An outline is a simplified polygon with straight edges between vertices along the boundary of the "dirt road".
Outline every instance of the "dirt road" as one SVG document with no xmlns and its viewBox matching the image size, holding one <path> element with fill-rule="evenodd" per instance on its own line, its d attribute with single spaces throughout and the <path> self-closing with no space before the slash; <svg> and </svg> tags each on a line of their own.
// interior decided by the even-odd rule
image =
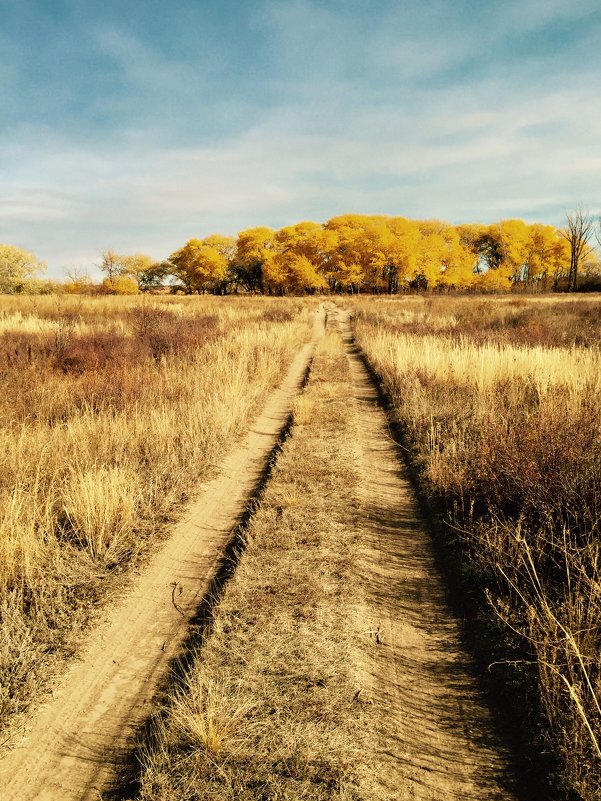
<svg viewBox="0 0 601 801">
<path fill-rule="evenodd" d="M 299 350 L 282 385 L 274 392 L 243 442 L 226 459 L 219 477 L 205 484 L 198 499 L 191 504 L 169 540 L 134 583 L 128 596 L 107 612 L 107 620 L 94 633 L 81 660 L 73 665 L 52 697 L 34 717 L 21 741 L 0 762 L 0 800 L 10 801 L 99 801 L 107 784 L 113 783 L 132 747 L 132 737 L 151 712 L 154 694 L 173 659 L 177 658 L 190 625 L 206 593 L 223 551 L 245 510 L 288 417 L 294 396 L 298 393 L 317 340 L 323 331 L 324 316 L 321 310 L 316 315 L 312 341 Z"/>
<path fill-rule="evenodd" d="M 511 773 L 502 749 L 494 735 L 490 714 L 480 698 L 469 657 L 461 648 L 459 626 L 447 604 L 441 579 L 435 565 L 431 542 L 419 514 L 415 496 L 388 428 L 385 412 L 377 405 L 378 393 L 353 342 L 348 313 L 329 309 L 330 318 L 336 323 L 345 341 L 358 406 L 364 518 L 362 536 L 365 543 L 364 571 L 369 607 L 370 633 L 360 632 L 366 640 L 364 697 L 372 699 L 376 720 L 375 771 L 372 775 L 372 797 L 399 801 L 512 800 Z"/>
</svg>

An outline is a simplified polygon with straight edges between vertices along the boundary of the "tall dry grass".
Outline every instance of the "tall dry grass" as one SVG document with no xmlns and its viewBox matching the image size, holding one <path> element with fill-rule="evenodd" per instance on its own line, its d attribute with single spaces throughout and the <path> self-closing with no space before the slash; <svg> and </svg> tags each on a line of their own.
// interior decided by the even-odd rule
<svg viewBox="0 0 601 801">
<path fill-rule="evenodd" d="M 232 440 L 240 434 L 271 388 L 279 381 L 300 342 L 309 335 L 309 309 L 298 301 L 240 298 L 124 299 L 30 299 L 0 298 L 0 639 L 0 721 L 29 703 L 38 683 L 43 682 L 52 653 L 70 653 L 95 604 L 116 586 L 117 577 L 151 545 L 162 525 L 215 466 Z"/>
<path fill-rule="evenodd" d="M 571 302 L 479 299 L 438 299 L 433 302 L 415 298 L 407 301 L 365 302 L 355 305 L 357 340 L 388 391 L 425 490 L 443 507 L 454 538 L 460 541 L 470 578 L 506 627 L 505 645 L 498 649 L 498 661 L 513 660 L 512 670 L 533 675 L 547 726 L 548 744 L 561 755 L 564 786 L 586 801 L 601 798 L 601 563 L 600 559 L 601 475 L 601 306 L 597 300 Z M 520 638 L 519 654 L 510 639 Z"/>
</svg>

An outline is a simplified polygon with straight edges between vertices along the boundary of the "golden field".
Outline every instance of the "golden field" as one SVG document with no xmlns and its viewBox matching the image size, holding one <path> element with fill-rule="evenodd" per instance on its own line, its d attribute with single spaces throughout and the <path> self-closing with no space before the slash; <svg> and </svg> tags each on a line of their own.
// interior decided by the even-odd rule
<svg viewBox="0 0 601 801">
<path fill-rule="evenodd" d="M 497 706 L 517 706 L 517 726 L 533 755 L 555 755 L 541 767 L 558 794 L 593 801 L 601 791 L 601 579 L 599 534 L 601 462 L 601 300 L 597 297 L 407 295 L 340 298 L 325 303 L 329 329 L 350 310 L 356 342 L 389 398 L 390 411 L 438 543 L 439 565 L 466 621 L 467 637 Z M 0 366 L 4 389 L 0 399 L 0 712 L 5 723 L 36 700 L 66 656 L 75 654 L 103 602 L 123 591 L 133 568 L 142 566 L 199 483 L 218 471 L 224 455 L 248 425 L 312 330 L 316 299 L 245 297 L 4 297 L 0 299 Z M 312 798 L 376 797 L 355 755 L 369 735 L 373 709 L 357 706 L 357 645 L 349 619 L 357 614 L 358 532 L 366 522 L 357 503 L 357 389 L 340 339 L 326 337 L 318 348 L 307 390 L 296 399 L 292 432 L 242 539 L 246 549 L 221 597 L 192 669 L 157 712 L 155 736 L 142 755 L 141 798 L 194 798 L 200 786 L 208 798 L 251 797 L 258 782 L 277 797 L 290 783 Z"/>
</svg>

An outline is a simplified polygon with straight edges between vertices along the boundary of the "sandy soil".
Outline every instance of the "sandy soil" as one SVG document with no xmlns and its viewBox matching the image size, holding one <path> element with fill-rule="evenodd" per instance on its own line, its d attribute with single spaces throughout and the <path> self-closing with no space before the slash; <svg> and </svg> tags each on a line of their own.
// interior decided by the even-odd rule
<svg viewBox="0 0 601 801">
<path fill-rule="evenodd" d="M 134 583 L 128 595 L 107 612 L 107 619 L 94 633 L 80 661 L 72 665 L 51 699 L 33 716 L 23 737 L 0 761 L 0 798 L 4 801 L 99 801 L 105 788 L 114 782 L 132 748 L 134 735 L 151 712 L 156 689 L 179 654 L 190 625 L 204 597 L 226 545 L 245 510 L 289 414 L 293 398 L 299 390 L 316 341 L 323 331 L 323 311 L 317 313 L 312 342 L 300 349 L 282 385 L 275 391 L 243 442 L 228 456 L 218 477 L 202 486 L 199 498 L 191 504 L 166 544 Z"/>
<path fill-rule="evenodd" d="M 364 507 L 365 579 L 369 605 L 370 630 L 358 633 L 366 640 L 364 684 L 359 699 L 373 704 L 375 722 L 373 790 L 373 798 L 431 801 L 513 799 L 511 769 L 494 732 L 490 714 L 479 694 L 471 660 L 461 647 L 459 626 L 447 604 L 442 582 L 435 565 L 431 541 L 419 513 L 416 500 L 397 448 L 390 435 L 385 412 L 378 405 L 378 393 L 355 346 L 347 313 L 329 309 L 330 320 L 337 323 L 347 347 L 359 416 L 362 489 Z"/>
</svg>

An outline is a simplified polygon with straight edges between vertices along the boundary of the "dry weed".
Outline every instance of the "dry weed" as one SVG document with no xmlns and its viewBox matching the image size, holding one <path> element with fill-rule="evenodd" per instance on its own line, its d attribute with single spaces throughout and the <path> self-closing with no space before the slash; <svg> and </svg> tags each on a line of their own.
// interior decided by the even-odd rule
<svg viewBox="0 0 601 801">
<path fill-rule="evenodd" d="M 206 679 L 201 673 L 189 675 L 185 692 L 180 693 L 171 710 L 171 722 L 182 741 L 188 741 L 192 748 L 201 748 L 210 756 L 216 757 L 224 752 L 226 748 L 229 753 L 235 753 L 237 747 L 249 736 L 248 732 L 250 728 L 249 718 L 255 704 L 243 696 L 239 690 Z"/>
</svg>

